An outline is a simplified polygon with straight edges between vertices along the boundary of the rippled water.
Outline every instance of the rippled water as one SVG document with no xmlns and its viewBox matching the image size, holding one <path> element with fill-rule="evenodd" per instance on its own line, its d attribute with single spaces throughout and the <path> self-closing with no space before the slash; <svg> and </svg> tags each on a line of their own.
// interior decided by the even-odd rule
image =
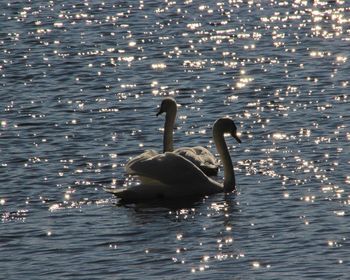
<svg viewBox="0 0 350 280">
<path fill-rule="evenodd" d="M 303 278 L 346 279 L 349 272 L 350 134 L 349 124 L 350 22 L 350 3 L 346 1 L 297 0 L 275 1 L 225 1 L 69 1 L 0 1 L 0 8 L 0 232 L 0 276 L 5 279 L 137 279 L 141 278 L 156 279 L 299 279 Z M 230 152 L 234 163 L 239 193 L 228 197 L 220 194 L 180 205 L 144 205 L 118 206 L 117 201 L 103 190 L 104 186 L 122 183 L 125 177 L 123 166 L 128 159 L 149 148 L 161 150 L 163 118 L 154 116 L 163 96 L 174 95 L 180 105 L 175 134 L 175 146 L 202 144 L 212 148 L 211 125 L 218 117 L 230 115 L 238 125 L 243 143 L 239 145 L 229 140 Z"/>
</svg>

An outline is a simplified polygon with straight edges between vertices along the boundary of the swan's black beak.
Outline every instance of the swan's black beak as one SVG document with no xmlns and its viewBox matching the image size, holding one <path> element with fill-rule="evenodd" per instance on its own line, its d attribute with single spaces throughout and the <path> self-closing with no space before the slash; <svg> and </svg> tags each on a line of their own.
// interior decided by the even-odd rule
<svg viewBox="0 0 350 280">
<path fill-rule="evenodd" d="M 241 139 L 238 137 L 236 133 L 232 133 L 231 135 L 234 136 L 232 137 L 236 139 L 238 143 L 242 143 Z"/>
<path fill-rule="evenodd" d="M 164 112 L 161 107 L 158 112 L 156 114 L 157 117 L 160 115 Z"/>
</svg>

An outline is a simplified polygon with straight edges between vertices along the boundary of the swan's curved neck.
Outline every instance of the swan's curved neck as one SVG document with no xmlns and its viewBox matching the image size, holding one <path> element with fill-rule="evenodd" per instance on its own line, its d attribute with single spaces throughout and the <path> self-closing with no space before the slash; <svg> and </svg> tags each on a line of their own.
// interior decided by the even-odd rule
<svg viewBox="0 0 350 280">
<path fill-rule="evenodd" d="M 224 182 L 223 189 L 225 193 L 231 192 L 235 190 L 235 178 L 232 161 L 224 138 L 224 133 L 219 129 L 214 129 L 213 134 L 215 144 L 224 168 Z"/>
<path fill-rule="evenodd" d="M 176 105 L 173 107 L 168 109 L 168 110 L 166 113 L 164 129 L 163 144 L 163 152 L 171 152 L 174 150 L 173 147 L 173 132 L 174 126 L 177 110 Z"/>
</svg>

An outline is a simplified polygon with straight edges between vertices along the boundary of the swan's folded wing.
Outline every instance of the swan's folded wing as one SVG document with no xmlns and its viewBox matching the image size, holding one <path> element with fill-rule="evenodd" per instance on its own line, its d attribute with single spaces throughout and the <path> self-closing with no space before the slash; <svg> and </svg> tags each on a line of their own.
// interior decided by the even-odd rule
<svg viewBox="0 0 350 280">
<path fill-rule="evenodd" d="M 160 154 L 157 151 L 153 150 L 146 150 L 145 152 L 137 156 L 126 163 L 125 168 L 126 172 L 129 174 L 131 174 L 129 170 L 130 170 L 130 166 L 134 165 L 135 162 L 144 161 L 153 157 Z"/>
<path fill-rule="evenodd" d="M 205 148 L 200 146 L 195 146 L 197 147 L 183 147 L 177 149 L 173 152 L 184 157 L 189 160 L 196 165 L 203 171 L 207 174 L 214 175 L 216 175 L 218 171 L 219 164 L 218 162 L 213 155 L 209 150 Z"/>
<path fill-rule="evenodd" d="M 166 185 L 188 185 L 192 183 L 198 184 L 207 182 L 208 178 L 201 170 L 190 161 L 181 156 L 171 152 L 167 152 L 163 154 L 158 154 L 152 157 L 138 157 L 138 160 L 135 160 L 127 164 L 126 172 L 131 175 L 137 175 L 141 177 L 146 177 L 151 179 L 156 180 Z"/>
</svg>

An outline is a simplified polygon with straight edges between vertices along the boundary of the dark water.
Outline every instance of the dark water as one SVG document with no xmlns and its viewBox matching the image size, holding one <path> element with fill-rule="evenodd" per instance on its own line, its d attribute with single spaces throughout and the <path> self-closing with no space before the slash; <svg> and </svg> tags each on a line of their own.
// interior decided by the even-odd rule
<svg viewBox="0 0 350 280">
<path fill-rule="evenodd" d="M 0 279 L 245 279 L 347 279 L 349 274 L 350 132 L 349 126 L 350 20 L 350 3 L 346 1 L 238 1 L 1 1 L 0 9 Z M 181 105 L 175 133 L 175 147 L 200 144 L 211 147 L 211 125 L 219 117 L 228 115 L 234 118 L 241 132 L 242 144 L 229 143 L 231 155 L 234 161 L 239 193 L 229 197 L 219 194 L 199 201 L 177 205 L 118 206 L 115 199 L 102 188 L 124 180 L 124 164 L 130 158 L 149 148 L 161 150 L 163 118 L 155 118 L 155 112 L 163 97 L 173 95 Z"/>
</svg>

